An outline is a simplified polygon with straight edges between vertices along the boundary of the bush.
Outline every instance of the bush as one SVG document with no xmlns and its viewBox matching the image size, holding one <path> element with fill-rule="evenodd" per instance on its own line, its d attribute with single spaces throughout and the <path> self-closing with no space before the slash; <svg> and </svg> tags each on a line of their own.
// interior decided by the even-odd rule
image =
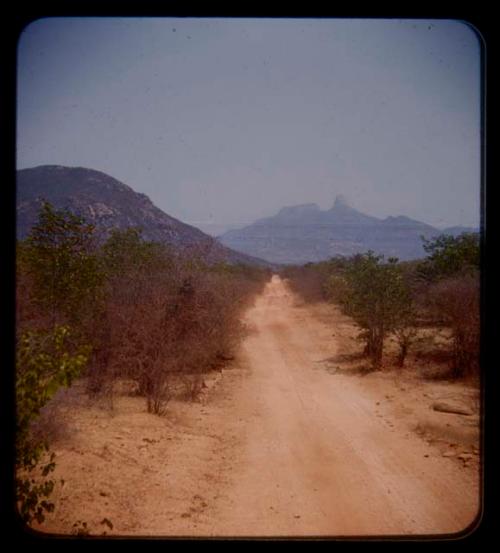
<svg viewBox="0 0 500 553">
<path fill-rule="evenodd" d="M 194 398 L 202 385 L 202 373 L 218 366 L 231 357 L 243 331 L 239 316 L 254 294 L 262 287 L 268 271 L 252 267 L 205 263 L 202 258 L 176 256 L 161 244 L 142 240 L 140 229 L 114 230 L 103 247 L 97 248 L 93 238 L 93 226 L 66 210 L 56 211 L 45 201 L 36 225 L 26 240 L 18 243 L 16 261 L 17 278 L 16 299 L 17 332 L 16 369 L 16 490 L 21 516 L 28 523 L 35 519 L 40 523 L 55 506 L 48 500 L 56 483 L 47 476 L 55 469 L 54 455 L 50 452 L 46 425 L 39 415 L 60 387 L 67 386 L 86 369 L 87 390 L 90 395 L 111 394 L 116 377 L 133 378 L 145 398 L 149 413 L 162 414 L 172 394 L 172 377 L 184 381 L 190 397 Z"/>
<path fill-rule="evenodd" d="M 479 372 L 480 324 L 480 281 L 479 277 L 480 247 L 478 233 L 465 233 L 457 237 L 442 236 L 430 241 L 424 241 L 424 247 L 429 257 L 419 266 L 419 274 L 427 284 L 427 288 L 422 295 L 425 305 L 438 323 L 450 327 L 452 332 L 452 376 L 457 378 Z"/>
<path fill-rule="evenodd" d="M 463 275 L 442 280 L 432 285 L 428 294 L 428 301 L 437 314 L 452 329 L 452 344 L 453 348 L 452 369 L 452 376 L 457 378 L 479 372 L 480 337 L 479 275 Z"/>
<path fill-rule="evenodd" d="M 299 295 L 305 301 L 309 303 L 323 302 L 325 298 L 323 285 L 324 281 L 324 276 L 317 266 L 311 264 L 300 267 L 291 267 L 282 271 L 282 276 L 290 281 L 291 289 Z"/>
<path fill-rule="evenodd" d="M 96 306 L 103 277 L 94 250 L 93 233 L 94 227 L 67 210 L 54 210 L 50 203 L 44 201 L 37 223 L 32 229 L 24 244 L 18 246 L 19 261 L 30 279 L 30 299 L 50 316 L 50 324 L 54 326 L 62 322 L 69 323 L 76 327 L 86 319 L 92 318 L 93 310 Z"/>
<path fill-rule="evenodd" d="M 463 233 L 456 237 L 448 235 L 441 235 L 431 240 L 427 240 L 422 237 L 424 250 L 427 252 L 427 258 L 421 265 L 419 269 L 420 275 L 422 279 L 428 282 L 435 282 L 440 279 L 447 278 L 460 274 L 473 274 L 479 270 L 480 260 L 480 252 L 479 235 L 476 233 Z"/>
<path fill-rule="evenodd" d="M 283 274 L 289 278 L 293 289 L 307 301 L 316 301 L 327 300 L 340 305 L 345 314 L 353 318 L 361 329 L 360 337 L 365 343 L 364 353 L 371 358 L 372 368 L 377 369 L 381 364 L 385 337 L 392 332 L 401 347 L 397 363 L 402 367 L 415 334 L 415 310 L 411 290 L 411 272 L 408 266 L 399 264 L 397 259 L 391 257 L 387 262 L 372 252 L 347 258 L 337 257 L 324 262 L 308 264 L 302 267 L 291 267 L 284 270 Z"/>
<path fill-rule="evenodd" d="M 390 258 L 387 263 L 382 263 L 384 256 L 375 256 L 372 251 L 366 254 L 355 256 L 352 262 L 345 271 L 345 277 L 347 285 L 347 291 L 341 302 L 344 311 L 356 321 L 363 331 L 361 336 L 366 341 L 365 352 L 372 359 L 372 366 L 375 370 L 381 366 L 384 341 L 387 334 L 403 327 L 405 320 L 404 313 L 410 303 L 410 294 L 396 259 Z"/>
<path fill-rule="evenodd" d="M 332 299 L 332 293 L 333 291 L 331 279 L 337 275 L 341 274 L 349 262 L 348 258 L 336 257 L 326 261 L 315 263 L 308 263 L 302 266 L 293 266 L 287 267 L 281 271 L 281 275 L 285 278 L 289 280 L 292 290 L 301 296 L 304 301 L 311 303 L 319 302 Z"/>
<path fill-rule="evenodd" d="M 48 462 L 43 460 L 49 452 L 49 444 L 44 440 L 36 439 L 32 432 L 32 425 L 39 415 L 41 410 L 62 386 L 68 386 L 80 373 L 86 364 L 89 353 L 89 347 L 78 347 L 71 343 L 71 335 L 69 329 L 63 326 L 56 326 L 52 332 L 26 332 L 19 338 L 16 353 L 16 495 L 19 504 L 21 517 L 28 523 L 34 519 L 43 523 L 45 512 L 52 512 L 54 505 L 47 500 L 54 488 L 54 481 L 48 480 L 38 484 L 29 475 L 38 470 L 43 478 L 55 469 L 54 454 L 50 455 Z"/>
<path fill-rule="evenodd" d="M 114 231 L 101 250 L 102 263 L 106 276 L 105 298 L 101 324 L 95 329 L 93 342 L 95 354 L 89 371 L 88 390 L 93 395 L 112 388 L 112 381 L 118 377 L 131 378 L 137 382 L 138 392 L 145 397 L 148 412 L 161 414 L 173 394 L 172 380 L 183 380 L 189 389 L 196 380 L 195 375 L 216 367 L 229 356 L 241 337 L 243 329 L 239 317 L 249 297 L 259 289 L 265 272 L 257 269 L 223 264 L 208 265 L 199 259 L 183 259 L 175 256 L 160 244 L 144 241 L 138 228 L 124 231 Z"/>
</svg>

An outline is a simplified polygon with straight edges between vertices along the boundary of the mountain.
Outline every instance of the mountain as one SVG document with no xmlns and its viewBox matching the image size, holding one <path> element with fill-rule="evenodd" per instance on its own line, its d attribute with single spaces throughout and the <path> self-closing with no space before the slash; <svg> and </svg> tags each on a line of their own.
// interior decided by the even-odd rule
<svg viewBox="0 0 500 553">
<path fill-rule="evenodd" d="M 441 230 L 441 233 L 451 235 L 455 237 L 458 236 L 463 233 L 476 233 L 480 231 L 477 228 L 460 226 L 455 226 L 451 227 L 448 227 Z"/>
<path fill-rule="evenodd" d="M 387 257 L 393 256 L 403 260 L 413 259 L 425 256 L 420 236 L 429 238 L 444 233 L 433 226 L 403 216 L 389 217 L 382 219 L 362 213 L 349 205 L 343 197 L 338 196 L 330 210 L 322 210 L 315 204 L 305 204 L 283 208 L 274 216 L 263 218 L 244 228 L 229 231 L 220 236 L 219 240 L 225 245 L 236 250 L 276 263 L 297 264 L 320 261 L 336 256 L 347 256 L 372 250 Z"/>
<path fill-rule="evenodd" d="M 25 238 L 37 220 L 42 200 L 47 200 L 58 209 L 67 208 L 95 225 L 98 241 L 104 241 L 112 229 L 124 229 L 128 227 L 141 227 L 143 239 L 165 243 L 180 251 L 201 253 L 208 261 L 226 261 L 230 263 L 239 263 L 268 265 L 268 263 L 231 250 L 193 226 L 188 225 L 168 215 L 154 205 L 145 194 L 137 193 L 130 187 L 104 173 L 95 170 L 78 167 L 74 168 L 55 165 L 46 165 L 17 171 L 17 190 L 16 229 L 19 240 Z"/>
</svg>

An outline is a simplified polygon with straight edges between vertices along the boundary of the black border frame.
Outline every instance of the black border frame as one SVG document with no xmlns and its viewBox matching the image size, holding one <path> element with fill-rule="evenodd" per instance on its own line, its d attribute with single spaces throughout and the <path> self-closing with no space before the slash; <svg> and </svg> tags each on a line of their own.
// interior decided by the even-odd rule
<svg viewBox="0 0 500 553">
<path fill-rule="evenodd" d="M 1 167 L 4 179 L 1 224 L 2 232 L 3 258 L 8 260 L 2 271 L 4 285 L 2 289 L 2 351 L 5 365 L 0 373 L 0 414 L 3 425 L 1 433 L 2 453 L 0 457 L 1 478 L 0 483 L 0 520 L 1 536 L 10 538 L 23 545 L 51 544 L 57 542 L 67 545 L 84 541 L 88 544 L 105 541 L 106 545 L 149 543 L 172 541 L 192 542 L 205 541 L 329 541 L 377 543 L 416 543 L 435 542 L 442 544 L 461 542 L 465 545 L 485 543 L 487 539 L 495 536 L 496 522 L 495 503 L 498 486 L 496 441 L 495 437 L 497 409 L 498 371 L 493 360 L 493 344 L 496 338 L 494 314 L 496 283 L 500 282 L 497 268 L 494 263 L 497 228 L 493 184 L 493 134 L 492 123 L 495 113 L 496 86 L 493 81 L 495 56 L 495 34 L 493 12 L 434 12 L 430 10 L 420 13 L 400 11 L 392 12 L 353 14 L 351 10 L 303 9 L 274 10 L 222 9 L 205 10 L 172 5 L 165 9 L 143 3 L 140 10 L 121 7 L 117 9 L 90 3 L 59 4 L 55 2 L 38 8 L 14 8 L 4 21 L 1 37 L 2 72 L 4 77 L 4 85 L 0 93 L 2 122 Z M 482 112 L 482 145 L 483 149 L 481 225 L 481 324 L 482 410 L 483 510 L 477 522 L 460 534 L 431 536 L 375 536 L 316 538 L 197 538 L 93 537 L 81 539 L 70 536 L 58 536 L 28 531 L 21 524 L 14 507 L 14 416 L 15 304 L 15 265 L 16 99 L 17 43 L 22 30 L 30 23 L 40 18 L 53 16 L 76 17 L 206 17 L 315 18 L 454 19 L 468 23 L 479 32 L 482 38 L 482 73 L 483 77 Z"/>
</svg>

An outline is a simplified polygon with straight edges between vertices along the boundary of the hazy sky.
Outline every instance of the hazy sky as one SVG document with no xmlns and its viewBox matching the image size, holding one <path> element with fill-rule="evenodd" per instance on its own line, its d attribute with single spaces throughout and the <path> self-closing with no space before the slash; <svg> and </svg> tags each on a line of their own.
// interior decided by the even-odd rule
<svg viewBox="0 0 500 553">
<path fill-rule="evenodd" d="M 313 202 L 325 209 L 332 206 L 336 194 L 343 194 L 355 208 L 380 217 L 402 214 L 439 226 L 479 224 L 480 187 L 480 45 L 476 34 L 463 22 L 441 20 L 242 19 L 50 18 L 33 22 L 21 36 L 18 53 L 18 169 L 49 163 L 98 169 L 144 193 L 165 212 L 184 221 L 203 226 L 245 223 L 275 213 L 281 206 Z"/>
</svg>

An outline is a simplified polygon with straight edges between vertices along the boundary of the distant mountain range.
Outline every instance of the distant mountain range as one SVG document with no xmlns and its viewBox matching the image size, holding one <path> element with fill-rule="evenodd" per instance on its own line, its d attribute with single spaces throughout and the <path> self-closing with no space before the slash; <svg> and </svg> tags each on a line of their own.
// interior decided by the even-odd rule
<svg viewBox="0 0 500 553">
<path fill-rule="evenodd" d="M 404 260 L 425 256 L 420 236 L 430 238 L 444 233 L 454 235 L 477 230 L 466 227 L 452 227 L 441 230 L 427 224 L 402 216 L 380 219 L 357 211 L 339 196 L 330 210 L 322 210 L 315 204 L 306 204 L 283 208 L 274 216 L 261 219 L 246 227 L 227 231 L 217 239 L 192 226 L 177 220 L 156 207 L 146 195 L 136 192 L 129 186 L 99 171 L 78 167 L 74 168 L 55 165 L 46 165 L 17 171 L 17 238 L 25 238 L 37 220 L 42 200 L 47 200 L 57 208 L 68 208 L 95 225 L 98 239 L 104 241 L 113 228 L 142 227 L 144 239 L 164 243 L 182 252 L 199 254 L 209 261 L 265 265 L 282 264 L 299 264 L 324 260 L 337 255 L 347 256 L 369 250 Z"/>
<path fill-rule="evenodd" d="M 463 232 L 476 232 L 477 229 L 465 227 L 452 227 L 440 230 L 432 226 L 404 216 L 389 217 L 382 219 L 364 214 L 350 206 L 342 197 L 338 196 L 330 210 L 322 210 L 315 204 L 306 204 L 283 208 L 274 216 L 263 218 L 244 228 L 227 231 L 218 238 L 227 247 L 276 263 L 289 264 L 300 264 L 320 261 L 336 256 L 347 256 L 372 250 L 387 257 L 392 256 L 404 261 L 425 256 L 422 244 L 421 236 L 429 238 L 443 234 L 459 235 Z"/>
<path fill-rule="evenodd" d="M 113 178 L 99 171 L 79 167 L 75 168 L 53 165 L 46 165 L 17 171 L 17 197 L 16 222 L 17 238 L 24 239 L 37 220 L 42 200 L 48 201 L 58 209 L 67 208 L 95 225 L 97 238 L 102 241 L 106 239 L 112 229 L 124 229 L 128 227 L 141 227 L 143 239 L 165 243 L 180 251 L 199 254 L 208 261 L 268 265 L 268 263 L 239 252 L 231 250 L 203 232 L 172 217 L 156 207 L 146 195 L 135 192 L 132 188 Z"/>
</svg>

